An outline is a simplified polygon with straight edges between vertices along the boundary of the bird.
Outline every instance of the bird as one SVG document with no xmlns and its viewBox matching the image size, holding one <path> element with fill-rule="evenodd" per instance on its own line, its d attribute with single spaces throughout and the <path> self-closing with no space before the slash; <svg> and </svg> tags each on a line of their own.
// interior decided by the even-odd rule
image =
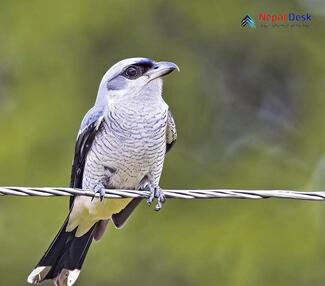
<svg viewBox="0 0 325 286">
<path fill-rule="evenodd" d="M 92 241 L 101 239 L 109 223 L 113 224 L 117 228 L 122 228 L 132 213 L 142 200 L 141 198 L 104 199 L 105 189 L 131 189 L 147 191 L 149 195 L 146 204 L 150 205 L 157 199 L 155 210 L 160 210 L 165 200 L 164 192 L 159 186 L 159 182 L 162 172 L 165 155 L 171 148 L 177 139 L 176 125 L 171 110 L 162 97 L 163 77 L 180 68 L 174 62 L 157 61 L 147 58 L 137 57 L 122 60 L 113 65 L 104 75 L 100 83 L 94 106 L 88 111 L 82 120 L 75 144 L 75 150 L 71 174 L 70 187 L 94 191 L 94 197 L 78 196 L 71 197 L 69 207 L 69 213 L 58 233 L 35 268 L 28 276 L 27 281 L 32 284 L 38 284 L 46 280 L 51 280 L 57 286 L 71 286 L 76 282 L 87 253 Z"/>
</svg>

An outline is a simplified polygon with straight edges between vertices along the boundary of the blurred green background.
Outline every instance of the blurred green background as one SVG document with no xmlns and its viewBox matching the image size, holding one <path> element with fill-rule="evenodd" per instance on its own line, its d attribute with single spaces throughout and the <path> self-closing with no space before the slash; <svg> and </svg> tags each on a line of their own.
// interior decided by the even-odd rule
<svg viewBox="0 0 325 286">
<path fill-rule="evenodd" d="M 302 190 L 325 190 L 325 94 L 324 22 L 325 4 L 321 1 L 214 1 L 75 1 L 55 1 L 32 0 L 28 1 L 0 1 L 0 184 L 24 186 L 68 186 L 75 138 L 82 117 L 94 102 L 101 77 L 112 64 L 123 58 L 141 56 L 177 62 L 182 73 L 174 73 L 165 79 L 164 97 L 172 109 L 178 128 L 179 140 L 167 157 L 161 185 L 166 188 L 282 188 Z M 77 285 L 230 285 L 234 286 L 273 285 L 325 285 L 325 203 L 276 200 L 259 201 L 229 200 L 169 200 L 160 213 L 156 213 L 143 203 L 123 230 L 110 229 L 102 241 L 92 246 Z M 0 285 L 27 285 L 26 278 L 60 227 L 67 213 L 68 198 L 32 198 L 2 197 L 0 201 Z M 309 28 L 260 28 L 257 19 L 258 12 L 275 13 L 311 13 L 312 21 Z M 256 29 L 242 28 L 239 23 L 247 13 L 257 21 Z"/>
</svg>

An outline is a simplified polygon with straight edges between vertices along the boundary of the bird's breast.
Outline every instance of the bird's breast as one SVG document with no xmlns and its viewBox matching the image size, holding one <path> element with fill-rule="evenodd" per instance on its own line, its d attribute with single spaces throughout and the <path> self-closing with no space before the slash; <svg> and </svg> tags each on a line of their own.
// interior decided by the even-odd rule
<svg viewBox="0 0 325 286">
<path fill-rule="evenodd" d="M 110 140 L 118 144 L 119 152 L 124 150 L 128 153 L 134 153 L 133 155 L 143 156 L 160 147 L 160 144 L 167 139 L 165 139 L 166 135 L 167 111 L 161 110 L 154 112 L 149 112 L 144 110 L 143 112 L 129 113 L 130 112 L 118 113 L 109 112 L 103 126 L 104 130 L 103 135 L 106 141 Z"/>
<path fill-rule="evenodd" d="M 129 109 L 123 112 L 109 112 L 104 120 L 100 134 L 97 136 L 92 149 L 100 160 L 99 165 L 103 165 L 117 170 L 115 174 L 111 177 L 110 182 L 115 188 L 135 188 L 141 179 L 157 165 L 162 165 L 165 153 L 166 143 L 166 132 L 167 110 L 161 109 L 157 111 L 131 112 Z"/>
</svg>

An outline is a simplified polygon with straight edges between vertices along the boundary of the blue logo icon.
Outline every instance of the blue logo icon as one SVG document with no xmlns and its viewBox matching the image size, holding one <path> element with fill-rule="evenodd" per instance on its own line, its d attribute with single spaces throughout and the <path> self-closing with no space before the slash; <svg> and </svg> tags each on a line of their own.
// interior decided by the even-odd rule
<svg viewBox="0 0 325 286">
<path fill-rule="evenodd" d="M 251 28 L 255 28 L 255 23 L 252 17 L 248 15 L 247 15 L 242 19 L 241 24 L 242 27 L 246 27 L 246 26 Z"/>
</svg>

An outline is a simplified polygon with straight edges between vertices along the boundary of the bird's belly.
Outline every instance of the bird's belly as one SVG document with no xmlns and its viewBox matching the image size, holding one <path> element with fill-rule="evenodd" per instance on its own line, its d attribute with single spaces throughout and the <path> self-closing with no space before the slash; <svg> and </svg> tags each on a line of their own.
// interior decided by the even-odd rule
<svg viewBox="0 0 325 286">
<path fill-rule="evenodd" d="M 165 130 L 166 129 L 162 128 L 160 130 L 153 132 L 148 131 L 136 132 L 130 136 L 117 137 L 115 134 L 111 134 L 105 138 L 106 144 L 110 149 L 103 158 L 102 164 L 117 171 L 109 179 L 110 186 L 114 188 L 133 189 L 137 188 L 140 182 L 143 178 L 154 170 L 162 171 L 162 164 L 164 159 L 166 147 Z"/>
<path fill-rule="evenodd" d="M 146 152 L 144 151 L 137 153 L 132 154 L 130 157 L 123 156 L 123 151 L 121 151 L 119 159 L 114 161 L 110 160 L 105 161 L 105 165 L 112 167 L 117 171 L 113 174 L 109 180 L 110 187 L 122 189 L 136 189 L 143 178 L 150 173 L 155 168 L 155 164 L 159 163 L 159 161 L 155 152 Z"/>
</svg>

